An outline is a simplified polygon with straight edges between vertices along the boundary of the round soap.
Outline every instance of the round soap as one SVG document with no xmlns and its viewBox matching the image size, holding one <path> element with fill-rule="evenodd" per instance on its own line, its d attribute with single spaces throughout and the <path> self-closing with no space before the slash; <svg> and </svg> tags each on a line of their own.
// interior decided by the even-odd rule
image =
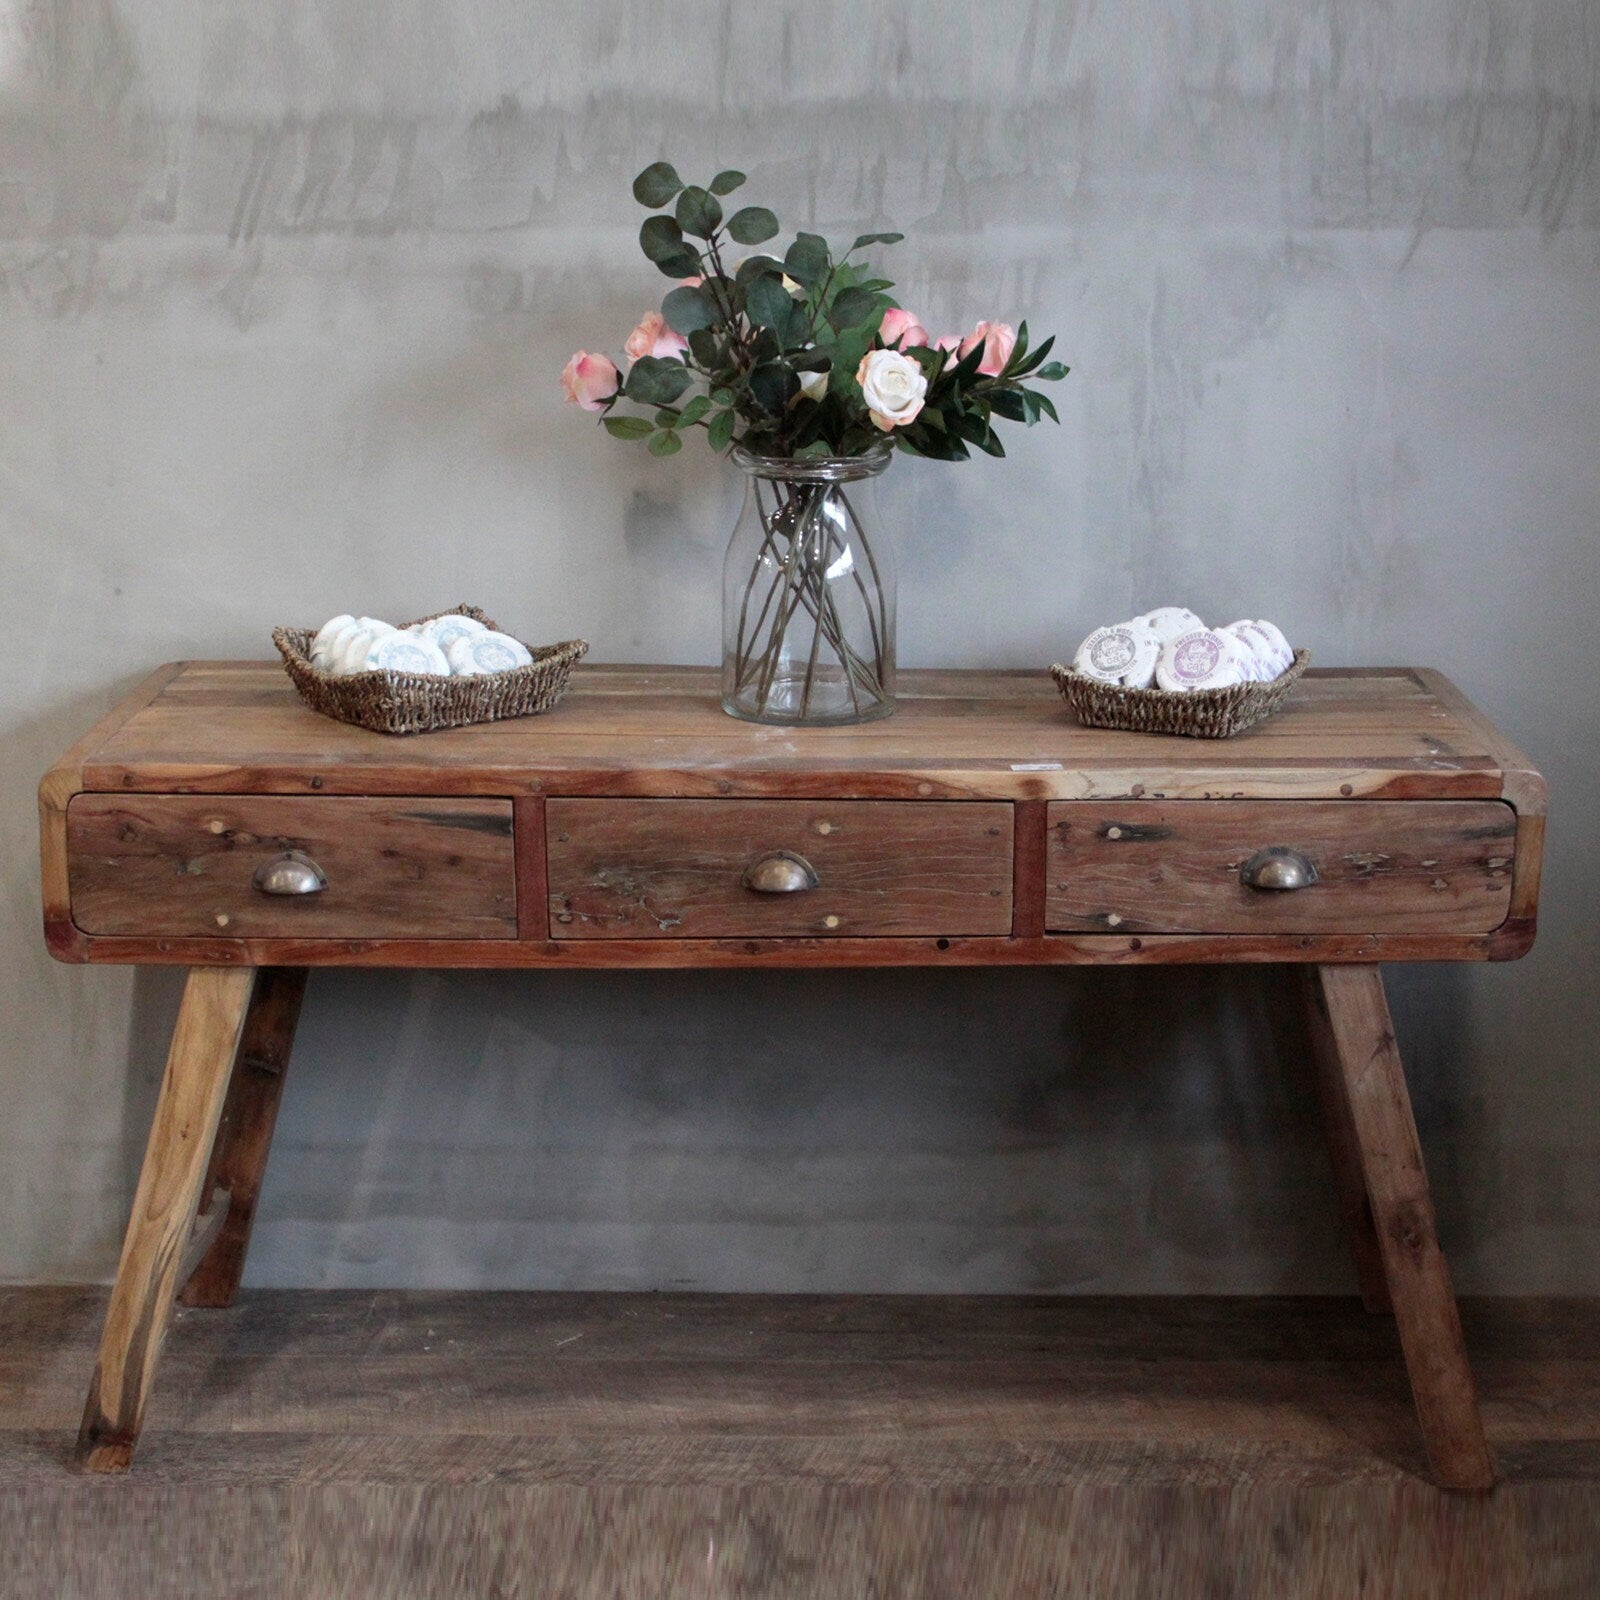
<svg viewBox="0 0 1600 1600">
<path fill-rule="evenodd" d="M 1264 635 L 1277 652 L 1279 661 L 1279 671 L 1286 670 L 1293 660 L 1294 650 L 1281 630 L 1274 624 L 1264 619 L 1256 619 L 1253 625 Z"/>
<path fill-rule="evenodd" d="M 408 631 L 431 640 L 443 651 L 447 652 L 454 640 L 465 635 L 485 633 L 489 631 L 484 624 L 473 618 L 460 614 L 447 614 L 415 625 Z"/>
<path fill-rule="evenodd" d="M 348 624 L 353 624 L 355 620 L 350 614 L 341 614 L 326 621 L 315 636 L 310 647 L 309 655 L 313 665 L 321 668 L 325 666 L 334 637 Z"/>
<path fill-rule="evenodd" d="M 1237 642 L 1208 629 L 1200 628 L 1181 635 L 1164 646 L 1157 666 L 1156 681 L 1160 688 L 1171 691 L 1185 691 L 1221 688 L 1245 681 L 1244 648 Z"/>
<path fill-rule="evenodd" d="M 1223 636 L 1235 640 L 1245 652 L 1248 676 L 1257 681 L 1267 681 L 1277 676 L 1280 669 L 1276 651 L 1266 636 L 1250 621 L 1241 620 L 1216 631 Z"/>
<path fill-rule="evenodd" d="M 1204 623 L 1196 614 L 1186 608 L 1169 606 L 1157 608 L 1133 620 L 1152 629 L 1164 644 L 1188 632 L 1204 628 Z"/>
<path fill-rule="evenodd" d="M 331 669 L 341 675 L 348 675 L 366 670 L 366 656 L 375 638 L 398 631 L 389 624 L 369 618 L 358 618 L 355 630 L 346 632 L 342 638 L 338 654 Z"/>
<path fill-rule="evenodd" d="M 444 654 L 432 640 L 396 631 L 375 637 L 366 654 L 364 670 L 382 670 L 444 676 L 450 675 L 450 665 Z"/>
<path fill-rule="evenodd" d="M 465 676 L 499 672 L 531 664 L 532 656 L 525 646 L 511 636 L 486 630 L 479 633 L 462 635 L 453 641 L 446 652 L 452 674 Z"/>
<path fill-rule="evenodd" d="M 1135 621 L 1097 629 L 1084 640 L 1074 658 L 1074 668 L 1081 673 L 1102 682 L 1137 688 L 1150 687 L 1161 648 L 1161 640 L 1152 630 Z"/>
</svg>

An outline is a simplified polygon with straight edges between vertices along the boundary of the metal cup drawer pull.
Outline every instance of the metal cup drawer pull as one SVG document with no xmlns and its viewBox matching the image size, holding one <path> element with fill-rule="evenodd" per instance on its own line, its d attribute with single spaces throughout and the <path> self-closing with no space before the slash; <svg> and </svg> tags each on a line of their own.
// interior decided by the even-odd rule
<svg viewBox="0 0 1600 1600">
<path fill-rule="evenodd" d="M 328 880 L 320 866 L 308 854 L 290 849 L 282 855 L 263 863 L 254 873 L 252 881 L 257 890 L 270 896 L 299 896 L 319 893 L 326 889 Z"/>
<path fill-rule="evenodd" d="M 1268 891 L 1291 891 L 1309 887 L 1317 883 L 1319 875 L 1313 862 L 1301 852 L 1287 846 L 1270 846 L 1257 851 L 1243 865 L 1239 874 L 1241 883 L 1250 889 Z"/>
<path fill-rule="evenodd" d="M 789 894 L 812 890 L 820 887 L 820 877 L 809 861 L 797 853 L 779 850 L 763 855 L 748 866 L 742 880 L 745 887 L 762 894 Z"/>
</svg>

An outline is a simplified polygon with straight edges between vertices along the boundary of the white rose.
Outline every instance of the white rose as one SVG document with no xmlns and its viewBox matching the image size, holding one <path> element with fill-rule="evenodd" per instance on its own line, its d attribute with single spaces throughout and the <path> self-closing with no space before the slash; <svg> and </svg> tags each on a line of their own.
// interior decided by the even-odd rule
<svg viewBox="0 0 1600 1600">
<path fill-rule="evenodd" d="M 885 432 L 913 421 L 923 407 L 927 386 L 927 378 L 918 362 L 896 350 L 879 349 L 866 353 L 859 366 L 856 375 L 874 425 Z"/>
<path fill-rule="evenodd" d="M 828 388 L 829 376 L 827 371 L 798 373 L 801 396 L 814 402 L 819 402 L 825 397 Z"/>
</svg>

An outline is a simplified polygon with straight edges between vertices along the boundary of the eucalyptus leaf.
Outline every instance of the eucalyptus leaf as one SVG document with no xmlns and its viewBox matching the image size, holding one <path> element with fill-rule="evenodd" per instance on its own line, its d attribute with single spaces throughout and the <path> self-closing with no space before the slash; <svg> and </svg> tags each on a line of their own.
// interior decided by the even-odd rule
<svg viewBox="0 0 1600 1600">
<path fill-rule="evenodd" d="M 737 419 L 735 412 L 731 410 L 721 410 L 714 415 L 708 425 L 708 441 L 714 450 L 720 452 L 726 449 L 731 442 Z"/>
<path fill-rule="evenodd" d="M 685 337 L 694 332 L 711 327 L 721 320 L 716 307 L 708 296 L 698 287 L 681 286 L 667 293 L 662 303 L 662 314 L 669 327 Z"/>
<path fill-rule="evenodd" d="M 648 445 L 649 452 L 658 457 L 664 457 L 675 453 L 682 448 L 682 439 L 677 432 L 670 430 L 663 430 L 655 433 Z"/>
<path fill-rule="evenodd" d="M 749 385 L 752 396 L 767 411 L 777 413 L 783 411 L 791 400 L 799 391 L 799 380 L 791 368 L 781 361 L 771 361 L 755 368 L 750 375 Z"/>
<path fill-rule="evenodd" d="M 857 287 L 850 287 L 841 292 L 833 301 L 827 312 L 828 320 L 837 328 L 844 329 L 857 327 L 877 318 L 879 298 L 876 294 Z"/>
<path fill-rule="evenodd" d="M 679 361 L 645 355 L 635 362 L 628 373 L 623 389 L 627 398 L 641 404 L 669 405 L 680 397 L 691 384 L 692 376 L 686 367 Z"/>
<path fill-rule="evenodd" d="M 760 244 L 774 237 L 779 229 L 779 223 L 773 212 L 763 207 L 746 207 L 734 213 L 727 223 L 727 231 L 730 237 L 738 243 L 746 245 Z"/>
<path fill-rule="evenodd" d="M 685 243 L 684 249 L 656 261 L 656 265 L 663 274 L 674 279 L 682 279 L 701 275 L 702 263 L 700 256 L 692 247 Z"/>
<path fill-rule="evenodd" d="M 830 255 L 825 240 L 817 234 L 799 233 L 784 257 L 784 266 L 789 275 L 808 289 L 813 289 L 827 277 L 831 263 Z"/>
<path fill-rule="evenodd" d="M 697 365 L 709 371 L 717 368 L 723 362 L 723 353 L 720 340 L 709 329 L 698 329 L 687 334 L 690 353 Z"/>
<path fill-rule="evenodd" d="M 897 232 L 874 232 L 857 236 L 851 247 L 851 253 L 874 244 L 894 244 L 904 240 L 904 234 Z"/>
<path fill-rule="evenodd" d="M 633 182 L 633 194 L 639 203 L 651 208 L 667 206 L 684 185 L 672 165 L 665 162 L 656 162 L 644 169 Z"/>
<path fill-rule="evenodd" d="M 678 195 L 675 211 L 676 220 L 685 233 L 702 238 L 710 238 L 721 224 L 723 213 L 719 202 L 708 190 L 690 185 Z"/>
<path fill-rule="evenodd" d="M 746 314 L 753 324 L 774 329 L 781 336 L 787 331 L 794 307 L 794 303 L 778 275 L 769 272 L 755 278 L 746 286 Z"/>
<path fill-rule="evenodd" d="M 644 418 L 629 416 L 609 416 L 603 419 L 603 425 L 612 436 L 626 440 L 637 440 L 649 436 L 654 430 L 652 423 Z"/>
<path fill-rule="evenodd" d="M 675 220 L 668 216 L 657 214 L 647 218 L 641 226 L 639 236 L 640 249 L 652 262 L 659 262 L 686 249 L 683 232 Z"/>
<path fill-rule="evenodd" d="M 732 168 L 718 173 L 708 186 L 711 193 L 721 196 L 729 193 L 743 185 L 746 180 L 745 174 Z"/>
</svg>

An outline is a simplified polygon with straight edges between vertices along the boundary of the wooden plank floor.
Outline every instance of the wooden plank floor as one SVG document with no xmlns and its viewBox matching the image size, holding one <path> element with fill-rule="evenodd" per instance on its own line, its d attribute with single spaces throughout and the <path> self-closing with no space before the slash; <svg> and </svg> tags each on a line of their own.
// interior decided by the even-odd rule
<svg viewBox="0 0 1600 1600">
<path fill-rule="evenodd" d="M 1463 1313 L 1503 1485 L 1487 1499 L 1444 1496 L 1428 1486 L 1392 1322 L 1345 1300 L 830 1297 L 249 1292 L 231 1310 L 178 1312 L 134 1472 L 126 1479 L 76 1477 L 68 1462 L 106 1295 L 102 1289 L 0 1289 L 0 1596 L 277 1595 L 952 1595 L 1584 1596 L 1600 1595 L 1600 1302 L 1466 1301 Z"/>
</svg>

